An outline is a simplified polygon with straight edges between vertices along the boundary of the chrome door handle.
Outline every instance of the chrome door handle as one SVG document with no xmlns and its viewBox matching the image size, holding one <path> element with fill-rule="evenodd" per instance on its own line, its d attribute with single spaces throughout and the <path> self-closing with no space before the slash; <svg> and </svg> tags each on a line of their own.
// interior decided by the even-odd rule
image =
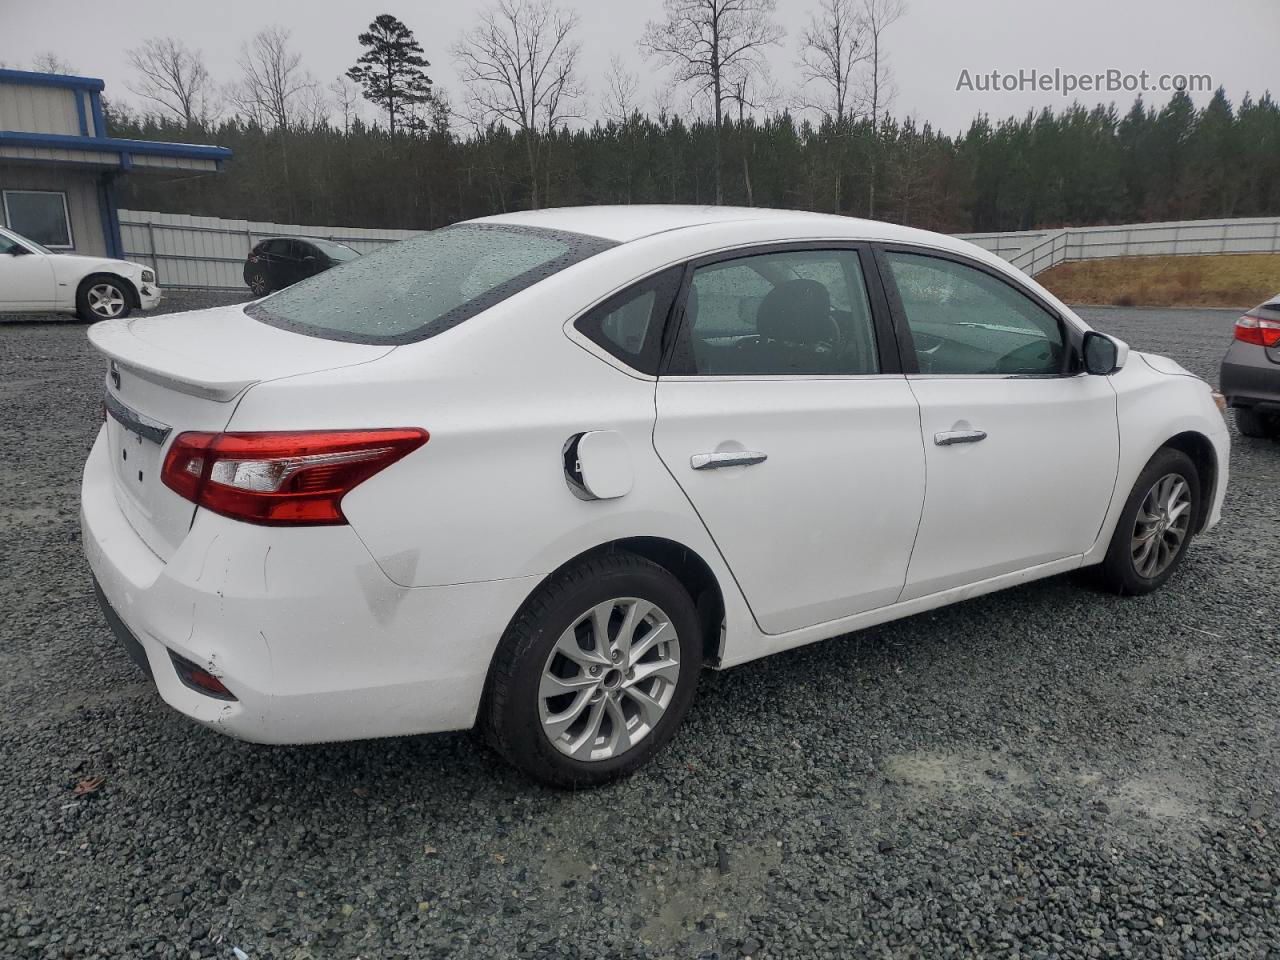
<svg viewBox="0 0 1280 960">
<path fill-rule="evenodd" d="M 973 443 L 981 441 L 987 437 L 987 432 L 980 430 L 956 430 L 936 433 L 934 439 L 936 445 L 943 446 L 965 443 Z"/>
<path fill-rule="evenodd" d="M 732 451 L 728 452 L 695 454 L 690 458 L 691 469 L 698 470 L 715 469 L 733 466 L 747 466 L 761 463 L 767 459 L 767 455 L 761 452 L 749 451 Z"/>
</svg>

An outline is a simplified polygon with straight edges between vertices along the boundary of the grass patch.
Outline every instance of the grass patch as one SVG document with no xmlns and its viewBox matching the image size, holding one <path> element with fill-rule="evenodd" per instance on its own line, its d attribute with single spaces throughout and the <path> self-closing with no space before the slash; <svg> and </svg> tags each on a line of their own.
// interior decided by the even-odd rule
<svg viewBox="0 0 1280 960">
<path fill-rule="evenodd" d="M 1035 279 L 1066 303 L 1129 306 L 1219 306 L 1249 308 L 1267 299 L 1280 290 L 1280 254 L 1229 254 L 1225 255 L 1129 257 L 1065 262 L 1038 275 Z"/>
</svg>

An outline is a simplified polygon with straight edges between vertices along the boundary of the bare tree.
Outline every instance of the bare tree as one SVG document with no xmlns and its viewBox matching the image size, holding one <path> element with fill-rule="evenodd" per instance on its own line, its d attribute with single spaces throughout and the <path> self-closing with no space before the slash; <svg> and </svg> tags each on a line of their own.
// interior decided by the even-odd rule
<svg viewBox="0 0 1280 960">
<path fill-rule="evenodd" d="M 627 69 L 621 58 L 615 54 L 611 59 L 610 70 L 606 77 L 606 89 L 601 101 L 601 112 L 605 119 L 620 125 L 627 123 L 638 110 L 639 76 Z"/>
<path fill-rule="evenodd" d="M 362 95 L 358 87 L 344 75 L 340 75 L 326 87 L 342 120 L 342 127 L 344 134 L 348 134 L 353 122 L 359 118 L 359 108 Z"/>
<path fill-rule="evenodd" d="M 206 123 L 215 118 L 217 111 L 216 92 L 200 51 L 188 49 L 182 41 L 171 37 L 151 37 L 140 46 L 127 51 L 128 58 L 138 75 L 136 84 L 128 86 L 132 92 L 159 107 L 161 112 L 189 127 Z"/>
<path fill-rule="evenodd" d="M 33 57 L 31 69 L 38 72 L 63 75 L 75 75 L 77 71 L 75 67 L 52 51 L 45 51 Z"/>
<path fill-rule="evenodd" d="M 721 169 L 723 113 L 724 104 L 729 97 L 729 81 L 742 78 L 760 69 L 764 62 L 764 49 L 781 42 L 785 32 L 771 20 L 777 0 L 664 0 L 665 21 L 649 21 L 640 42 L 641 49 L 667 66 L 674 67 L 674 79 L 693 88 L 694 95 L 708 96 L 712 102 L 715 128 L 715 166 L 714 175 L 716 204 L 724 201 Z"/>
<path fill-rule="evenodd" d="M 882 118 L 893 98 L 895 91 L 883 41 L 883 33 L 906 13 L 905 0 L 862 0 L 861 17 L 866 29 L 868 49 L 863 87 L 860 97 L 864 114 L 870 119 L 872 131 L 872 150 L 869 171 L 868 216 L 874 217 L 879 126 Z"/>
<path fill-rule="evenodd" d="M 313 90 L 317 85 L 313 77 L 301 68 L 301 55 L 289 48 L 289 31 L 279 26 L 273 26 L 259 32 L 242 49 L 238 62 L 243 78 L 229 90 L 228 96 L 246 118 L 268 128 L 286 130 L 295 125 L 305 125 L 315 101 Z"/>
<path fill-rule="evenodd" d="M 482 14 L 479 23 L 452 48 L 460 78 L 466 86 L 471 120 L 485 125 L 497 122 L 512 125 L 523 135 L 530 182 L 530 204 L 535 210 L 547 197 L 539 189 L 539 172 L 545 172 L 549 183 L 549 166 L 546 162 L 546 143 L 557 127 L 576 115 L 571 103 L 581 94 L 575 76 L 579 47 L 574 37 L 578 22 L 576 13 L 554 6 L 550 0 L 501 0 Z"/>
<path fill-rule="evenodd" d="M 811 14 L 810 22 L 801 35 L 799 68 L 801 77 L 802 95 L 800 106 L 819 110 L 825 119 L 843 121 L 854 106 L 855 68 L 871 55 L 866 41 L 867 28 L 853 0 L 821 0 L 818 10 Z"/>
</svg>

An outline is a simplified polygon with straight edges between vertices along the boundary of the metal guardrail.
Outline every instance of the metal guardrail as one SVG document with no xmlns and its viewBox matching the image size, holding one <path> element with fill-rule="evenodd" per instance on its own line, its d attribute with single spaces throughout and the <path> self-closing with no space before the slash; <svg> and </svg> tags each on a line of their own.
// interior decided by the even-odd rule
<svg viewBox="0 0 1280 960">
<path fill-rule="evenodd" d="M 347 227 L 290 225 L 139 211 L 120 210 L 119 215 L 127 257 L 152 265 L 162 286 L 236 290 L 244 289 L 241 269 L 250 249 L 263 239 L 280 236 L 310 236 L 342 242 L 363 253 L 416 234 L 413 230 L 374 230 Z M 1033 276 L 1063 261 L 1109 257 L 1231 253 L 1280 253 L 1280 217 L 1169 222 L 957 235 L 992 252 Z"/>
</svg>

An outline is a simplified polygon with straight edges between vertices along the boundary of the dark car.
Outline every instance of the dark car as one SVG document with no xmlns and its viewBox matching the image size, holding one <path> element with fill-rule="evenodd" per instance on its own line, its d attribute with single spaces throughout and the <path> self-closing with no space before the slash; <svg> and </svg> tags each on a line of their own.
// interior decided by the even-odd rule
<svg viewBox="0 0 1280 960">
<path fill-rule="evenodd" d="M 303 237 L 275 237 L 260 242 L 250 252 L 244 267 L 244 281 L 256 296 L 263 296 L 356 258 L 360 255 L 348 246 L 331 240 Z"/>
<path fill-rule="evenodd" d="M 1228 405 L 1234 408 L 1237 426 L 1245 436 L 1280 438 L 1280 293 L 1251 310 L 1236 322 L 1233 341 L 1222 363 L 1220 374 L 1220 391 L 1225 395 Z"/>
</svg>

